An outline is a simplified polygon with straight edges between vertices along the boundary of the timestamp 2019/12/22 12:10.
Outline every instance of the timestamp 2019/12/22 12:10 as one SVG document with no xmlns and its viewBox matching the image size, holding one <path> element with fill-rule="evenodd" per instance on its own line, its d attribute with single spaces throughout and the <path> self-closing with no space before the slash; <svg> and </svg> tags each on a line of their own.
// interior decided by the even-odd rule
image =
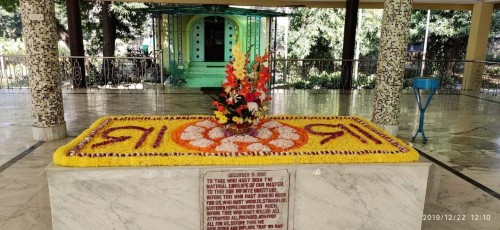
<svg viewBox="0 0 500 230">
<path fill-rule="evenodd" d="M 423 221 L 442 221 L 440 220 L 449 221 L 463 221 L 467 220 L 478 221 L 490 221 L 491 219 L 491 215 L 489 214 L 425 214 L 421 217 Z"/>
</svg>

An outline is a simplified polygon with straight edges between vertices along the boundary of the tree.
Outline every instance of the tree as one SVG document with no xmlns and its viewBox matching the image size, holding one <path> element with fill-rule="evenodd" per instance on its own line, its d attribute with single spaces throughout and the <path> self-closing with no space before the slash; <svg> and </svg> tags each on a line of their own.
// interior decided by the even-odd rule
<svg viewBox="0 0 500 230">
<path fill-rule="evenodd" d="M 0 36 L 9 39 L 13 39 L 21 37 L 22 31 L 21 15 L 17 12 L 10 12 L 4 9 L 0 8 Z"/>
<path fill-rule="evenodd" d="M 91 55 L 95 55 L 102 51 L 104 56 L 114 56 L 115 44 L 116 39 L 121 39 L 125 41 L 128 41 L 142 35 L 144 30 L 144 25 L 147 20 L 147 16 L 145 13 L 141 13 L 128 10 L 130 9 L 147 7 L 150 4 L 138 3 L 112 2 L 104 1 L 96 5 L 95 2 L 83 1 L 81 6 L 83 21 L 84 39 L 90 41 L 86 51 Z"/>
<path fill-rule="evenodd" d="M 292 17 L 290 22 L 289 45 L 289 50 L 288 51 L 291 58 L 296 58 L 300 59 L 307 58 L 337 58 L 341 57 L 343 40 L 343 25 L 345 10 L 343 9 L 330 9 L 308 8 L 297 8 L 292 12 L 298 15 Z M 322 52 L 316 53 L 310 51 L 317 50 L 323 48 Z M 324 50 L 327 46 L 328 50 Z"/>
<path fill-rule="evenodd" d="M 463 59 L 465 55 L 471 20 L 471 11 L 442 10 L 438 10 L 436 11 L 431 11 L 431 16 L 429 26 L 429 37 L 427 50 L 426 59 L 433 60 L 456 59 Z M 427 12 L 426 10 L 415 10 L 412 15 L 410 26 L 410 42 L 414 43 L 423 40 L 425 35 L 426 18 Z"/>
<path fill-rule="evenodd" d="M 144 8 L 151 4 L 137 3 L 130 3 L 88 0 L 81 0 L 82 20 L 83 26 L 84 40 L 90 41 L 86 51 L 87 55 L 96 55 L 102 51 L 105 56 L 109 55 L 114 57 L 115 41 L 118 38 L 127 41 L 143 34 L 144 24 L 147 20 L 147 15 L 144 13 L 140 13 L 128 10 L 135 8 Z M 9 13 L 2 13 L 0 8 L 0 32 L 9 29 L 16 28 L 16 25 L 8 25 L 4 23 L 17 23 L 15 18 L 18 17 L 20 22 L 20 16 L 18 12 L 18 1 L 6 0 L 0 0 L 0 7 Z M 65 0 L 56 0 L 56 17 L 57 29 L 60 39 L 69 46 L 69 37 L 67 29 L 67 22 Z M 21 37 L 20 29 L 16 36 Z M 102 45 L 106 42 L 106 46 Z"/>
<path fill-rule="evenodd" d="M 297 8 L 292 12 L 298 16 L 291 16 L 290 26 L 289 53 L 293 58 L 318 58 L 331 59 L 340 58 L 342 54 L 345 13 L 344 9 L 301 8 Z M 360 30 L 358 30 L 356 39 L 360 39 L 362 44 L 360 51 L 362 58 L 375 59 L 378 54 L 378 48 L 380 36 L 380 23 L 382 19 L 382 9 L 364 9 L 359 13 L 363 13 L 363 17 Z"/>
<path fill-rule="evenodd" d="M 360 12 L 362 15 L 361 28 L 357 32 L 356 40 L 357 39 L 361 40 L 360 51 L 360 59 L 369 59 L 376 60 L 378 56 L 380 39 L 380 32 L 381 24 L 383 13 L 383 9 L 364 9 Z"/>
<path fill-rule="evenodd" d="M 16 1 L 8 0 L 0 0 L 0 7 L 4 9 L 4 10 L 8 12 L 12 12 L 16 11 L 19 5 L 19 1 L 15 0 Z"/>
</svg>

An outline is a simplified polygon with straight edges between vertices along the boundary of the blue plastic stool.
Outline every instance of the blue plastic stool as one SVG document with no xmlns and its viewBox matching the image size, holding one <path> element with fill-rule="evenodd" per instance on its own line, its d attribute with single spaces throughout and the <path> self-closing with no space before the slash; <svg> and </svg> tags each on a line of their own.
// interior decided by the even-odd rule
<svg viewBox="0 0 500 230">
<path fill-rule="evenodd" d="M 413 137 L 412 138 L 412 142 L 414 142 L 418 134 L 418 133 L 422 133 L 423 140 L 423 144 L 427 144 L 427 139 L 424 132 L 423 128 L 424 126 L 424 122 L 425 112 L 435 92 L 439 87 L 439 80 L 434 78 L 414 78 L 413 84 L 413 88 L 420 111 L 420 116 L 419 127 L 417 131 Z M 430 92 L 426 102 L 425 106 L 422 106 L 422 103 L 421 90 L 429 90 Z"/>
</svg>

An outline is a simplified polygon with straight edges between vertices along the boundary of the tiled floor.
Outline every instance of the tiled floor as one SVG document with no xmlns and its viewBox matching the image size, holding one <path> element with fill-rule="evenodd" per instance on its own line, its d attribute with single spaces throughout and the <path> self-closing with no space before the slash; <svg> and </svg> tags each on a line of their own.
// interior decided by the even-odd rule
<svg viewBox="0 0 500 230">
<path fill-rule="evenodd" d="M 64 90 L 65 119 L 70 137 L 57 141 L 38 143 L 39 147 L 31 151 L 27 150 L 38 142 L 32 140 L 30 98 L 27 90 L 17 89 L 0 89 L 0 172 L 0 229 L 51 229 L 51 219 L 46 176 L 44 168 L 52 162 L 52 152 L 59 146 L 64 144 L 80 133 L 98 118 L 107 115 L 134 114 L 210 114 L 212 110 L 210 97 L 195 90 L 169 89 L 161 92 L 149 91 L 95 91 L 91 93 Z M 437 94 L 433 99 L 426 115 L 425 130 L 429 140 L 428 145 L 422 145 L 420 137 L 414 146 L 458 172 L 492 190 L 493 196 L 438 165 L 432 169 L 430 183 L 436 186 L 429 186 L 424 213 L 428 217 L 433 214 L 465 215 L 465 221 L 436 220 L 424 221 L 422 229 L 500 229 L 500 201 L 497 196 L 500 188 L 500 97 L 481 98 L 476 95 L 451 95 Z M 277 90 L 272 92 L 271 114 L 342 115 L 357 115 L 370 119 L 373 105 L 373 91 L 355 91 L 350 93 L 333 91 Z M 418 111 L 414 96 L 409 92 L 404 92 L 402 98 L 400 124 L 400 138 L 408 143 L 418 126 Z M 472 220 L 475 215 L 489 215 L 491 221 Z M 15 162 L 24 153 L 24 157 Z M 428 161 L 422 157 L 421 161 Z"/>
</svg>

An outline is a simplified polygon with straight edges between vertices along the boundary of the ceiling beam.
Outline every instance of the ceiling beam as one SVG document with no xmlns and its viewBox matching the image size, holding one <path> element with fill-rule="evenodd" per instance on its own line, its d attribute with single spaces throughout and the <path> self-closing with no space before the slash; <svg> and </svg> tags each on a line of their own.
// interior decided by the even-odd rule
<svg viewBox="0 0 500 230">
<path fill-rule="evenodd" d="M 138 2 L 161 3 L 184 4 L 213 4 L 236 5 L 248 6 L 287 7 L 300 7 L 323 8 L 345 8 L 345 1 L 297 1 L 275 0 L 119 0 L 117 1 L 130 2 Z M 432 10 L 472 10 L 474 4 L 456 4 L 434 3 L 413 3 L 413 9 Z M 383 2 L 360 2 L 358 7 L 365 9 L 383 9 Z M 495 8 L 500 7 L 500 4 L 495 4 Z M 113 1 L 111 0 L 103 0 L 106 1 Z"/>
</svg>

